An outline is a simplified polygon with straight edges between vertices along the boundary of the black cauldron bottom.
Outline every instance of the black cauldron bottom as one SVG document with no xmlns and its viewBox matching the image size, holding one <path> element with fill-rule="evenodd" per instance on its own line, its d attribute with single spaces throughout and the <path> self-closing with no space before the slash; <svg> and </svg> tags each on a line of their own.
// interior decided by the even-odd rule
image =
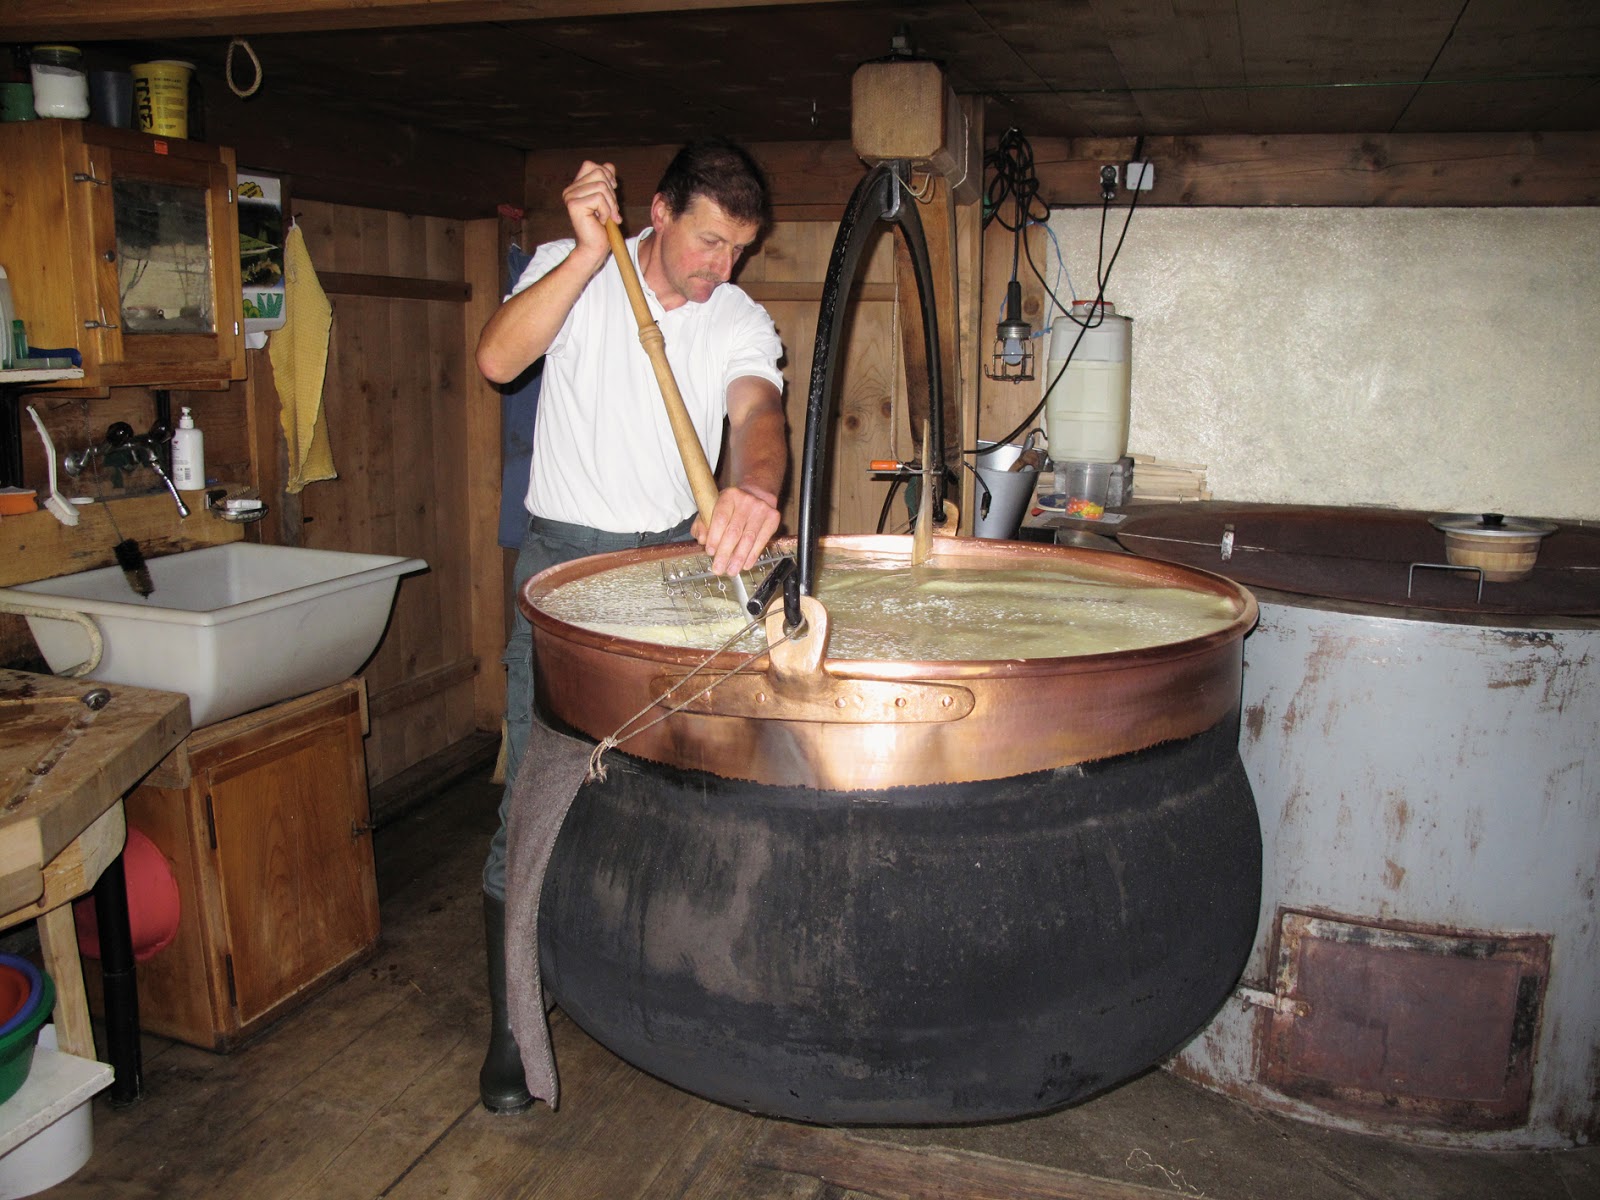
<svg viewBox="0 0 1600 1200">
<path fill-rule="evenodd" d="M 549 994 L 587 1033 L 634 1066 L 709 1099 L 757 1113 L 826 1124 L 951 1124 L 1035 1115 L 1085 1098 L 1143 1072 L 1182 1044 L 1213 1015 L 1237 980 L 1255 935 L 1261 868 L 1260 829 L 1231 718 L 1194 737 L 1115 758 L 992 781 L 847 792 L 760 785 L 609 755 L 607 780 L 583 785 L 557 841 L 541 898 L 540 960 Z"/>
</svg>

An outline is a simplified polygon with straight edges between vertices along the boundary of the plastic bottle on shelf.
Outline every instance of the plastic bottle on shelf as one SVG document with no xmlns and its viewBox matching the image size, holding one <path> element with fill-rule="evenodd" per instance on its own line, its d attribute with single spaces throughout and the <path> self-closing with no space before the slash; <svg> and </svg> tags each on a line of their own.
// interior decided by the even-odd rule
<svg viewBox="0 0 1600 1200">
<path fill-rule="evenodd" d="M 1097 307 L 1093 301 L 1073 301 L 1071 320 L 1058 315 L 1051 331 L 1047 379 L 1055 381 L 1046 400 L 1046 430 L 1051 460 L 1058 462 L 1115 463 L 1127 453 L 1131 400 L 1131 318 L 1116 314 L 1114 305 L 1106 301 Z"/>
<path fill-rule="evenodd" d="M 196 427 L 191 411 L 187 406 L 181 409 L 178 426 L 174 433 L 172 447 L 172 473 L 175 486 L 185 490 L 202 489 L 205 485 L 203 431 Z"/>
</svg>

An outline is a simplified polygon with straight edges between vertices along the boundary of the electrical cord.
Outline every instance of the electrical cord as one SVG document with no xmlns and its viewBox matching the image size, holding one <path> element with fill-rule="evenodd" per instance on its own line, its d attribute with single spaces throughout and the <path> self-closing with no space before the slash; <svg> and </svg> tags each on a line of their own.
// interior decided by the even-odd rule
<svg viewBox="0 0 1600 1200">
<path fill-rule="evenodd" d="M 1123 226 L 1109 261 L 1104 260 L 1105 233 L 1111 201 L 1110 196 L 1103 196 L 1096 272 L 1097 288 L 1087 320 L 1081 320 L 1072 313 L 1069 305 L 1064 305 L 1044 278 L 1023 239 L 1027 261 L 1055 307 L 1081 328 L 1059 369 L 1046 387 L 1038 403 L 1014 429 L 995 441 L 996 445 L 1008 444 L 1028 430 L 1045 407 L 1050 394 L 1068 368 L 1085 332 L 1102 324 L 1104 317 L 1105 291 L 1126 237 L 1139 197 L 1140 189 L 1133 187 Z M 1134 160 L 1138 162 L 1143 142 L 1142 136 L 1135 145 Z M 966 453 L 978 453 L 976 447 Z"/>
<path fill-rule="evenodd" d="M 1035 170 L 1031 145 L 1020 131 L 1012 126 L 1001 136 L 995 149 L 985 155 L 984 165 L 992 171 L 985 193 L 984 227 L 996 220 L 1013 235 L 1012 263 L 1001 314 L 998 337 L 1004 342 L 1006 364 L 1021 363 L 1020 337 L 1027 327 L 1022 321 L 1019 267 L 1026 228 L 1037 220 L 1049 218 L 1049 205 L 1039 198 L 1040 184 Z"/>
<path fill-rule="evenodd" d="M 994 172 L 986 188 L 983 221 L 984 228 L 997 219 L 1006 230 L 1018 235 L 1031 220 L 1049 220 L 1050 206 L 1039 197 L 1040 185 L 1034 166 L 1033 152 L 1027 138 L 1013 126 L 1001 136 L 995 148 L 985 155 L 984 166 Z M 1008 202 L 1015 208 L 1015 217 L 1008 221 L 1003 213 Z"/>
</svg>

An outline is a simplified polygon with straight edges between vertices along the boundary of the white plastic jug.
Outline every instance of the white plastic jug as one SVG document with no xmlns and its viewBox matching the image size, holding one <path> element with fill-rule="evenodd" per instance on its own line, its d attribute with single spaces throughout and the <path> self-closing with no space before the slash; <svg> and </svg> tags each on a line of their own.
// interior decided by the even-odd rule
<svg viewBox="0 0 1600 1200">
<path fill-rule="evenodd" d="M 1072 320 L 1059 315 L 1053 325 L 1050 340 L 1047 380 L 1055 381 L 1046 399 L 1046 428 L 1050 458 L 1056 462 L 1117 462 L 1127 453 L 1131 400 L 1131 318 L 1117 314 L 1109 301 L 1097 306 L 1091 301 L 1073 301 Z M 1085 329 L 1079 323 L 1092 323 Z"/>
</svg>

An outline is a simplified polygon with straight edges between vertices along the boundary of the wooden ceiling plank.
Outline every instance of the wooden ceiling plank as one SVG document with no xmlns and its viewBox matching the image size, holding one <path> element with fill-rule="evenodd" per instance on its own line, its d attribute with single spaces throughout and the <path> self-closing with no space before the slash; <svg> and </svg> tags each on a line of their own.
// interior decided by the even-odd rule
<svg viewBox="0 0 1600 1200">
<path fill-rule="evenodd" d="M 1092 0 L 1092 6 L 1106 41 L 1125 81 L 1132 88 L 1239 84 L 1246 81 L 1235 0 L 1184 0 L 1175 6 L 1172 0 Z"/>
<path fill-rule="evenodd" d="M 1373 4 L 1366 0 L 1237 0 L 1246 84 L 1307 83 L 1345 83 L 1422 79 L 1444 43 L 1462 6 L 1461 0 L 1411 0 L 1398 4 Z"/>
<path fill-rule="evenodd" d="M 27 0 L 0 0 L 0 41 L 105 40 L 139 37 L 158 27 L 164 36 L 233 36 L 262 33 L 441 25 L 478 22 L 591 18 L 657 12 L 702 12 L 783 5 L 792 0 L 366 0 L 359 5 L 343 0 L 91 0 L 61 0 L 46 6 Z M 807 5 L 844 4 L 850 0 L 806 0 Z"/>
<path fill-rule="evenodd" d="M 505 178 L 500 152 L 618 144 L 652 146 L 718 131 L 747 142 L 836 141 L 849 137 L 849 77 L 859 62 L 888 53 L 891 35 L 904 24 L 914 49 L 942 61 L 958 94 L 984 96 L 987 126 L 1044 136 L 1597 128 L 1594 63 L 1600 62 L 1600 7 L 1591 0 L 1417 0 L 1382 6 L 1363 0 L 1003 0 L 827 0 L 785 5 L 773 0 L 376 0 L 357 6 L 345 0 L 56 0 L 0 0 L 0 34 L 27 41 L 22 24 L 84 44 L 89 56 L 120 49 L 122 62 L 171 56 L 198 62 L 214 140 L 230 126 L 269 136 L 278 105 L 293 107 L 300 136 L 364 140 L 363 157 L 384 156 L 384 180 L 396 184 L 407 165 L 391 159 L 387 141 L 427 148 L 424 164 L 465 160 L 440 146 L 451 139 L 471 140 L 497 180 Z M 251 34 L 266 71 L 262 90 L 248 102 L 233 97 L 221 79 L 228 37 L 254 27 L 295 31 Z M 429 205 L 448 204 L 444 186 L 471 186 L 460 176 L 428 184 Z M 96 43 L 84 34 L 103 25 L 134 41 Z M 1572 76 L 1504 84 L 1508 70 Z"/>
<path fill-rule="evenodd" d="M 903 22 L 915 53 L 942 63 L 953 90 L 963 94 L 1002 92 L 1014 88 L 1033 90 L 1045 85 L 1019 49 L 1016 40 L 1003 35 L 992 24 L 989 4 L 964 0 L 942 0 L 916 7 L 900 5 L 892 13 Z M 886 43 L 883 50 L 867 57 L 880 57 L 889 50 Z"/>
<path fill-rule="evenodd" d="M 1561 81 L 1548 83 L 1512 83 L 1460 85 L 1432 85 L 1420 90 L 1401 118 L 1395 132 L 1446 132 L 1462 121 L 1479 130 L 1513 132 L 1529 130 L 1558 131 L 1593 130 L 1600 124 L 1600 83 Z"/>
<path fill-rule="evenodd" d="M 1511 75 L 1556 75 L 1574 72 L 1593 76 L 1600 67 L 1600 7 L 1591 0 L 1541 0 L 1533 7 L 1525 0 L 1470 0 L 1439 56 L 1431 77 L 1440 80 L 1489 79 Z"/>
<path fill-rule="evenodd" d="M 1126 81 L 1089 4 L 1081 2 L 1044 6 L 1033 0 L 975 0 L 973 7 L 982 18 L 988 33 L 1006 46 L 1008 54 L 1026 69 L 1026 76 L 1015 81 L 1015 87 L 1028 92 L 1050 91 L 1058 88 L 1119 87 Z M 964 58 L 967 46 L 962 44 L 958 51 Z"/>
</svg>

